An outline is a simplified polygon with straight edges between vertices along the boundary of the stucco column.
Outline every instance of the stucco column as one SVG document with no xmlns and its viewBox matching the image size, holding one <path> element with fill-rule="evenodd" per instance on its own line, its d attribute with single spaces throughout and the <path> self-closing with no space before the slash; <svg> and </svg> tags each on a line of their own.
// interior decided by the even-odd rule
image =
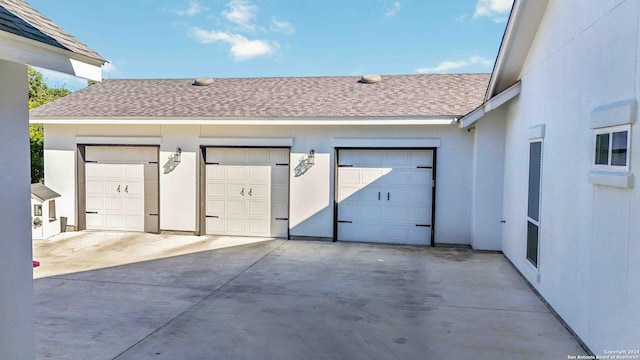
<svg viewBox="0 0 640 360">
<path fill-rule="evenodd" d="M 27 66 L 0 60 L 0 164 L 1 168 L 0 173 L 0 359 L 33 359 L 35 355 L 32 254 L 30 207 L 30 159 L 28 117 L 28 81 Z"/>
</svg>

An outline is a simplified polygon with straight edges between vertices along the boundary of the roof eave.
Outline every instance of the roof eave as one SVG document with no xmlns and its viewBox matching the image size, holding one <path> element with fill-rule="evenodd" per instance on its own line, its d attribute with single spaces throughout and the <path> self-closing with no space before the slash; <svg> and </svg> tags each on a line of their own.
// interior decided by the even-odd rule
<svg viewBox="0 0 640 360">
<path fill-rule="evenodd" d="M 374 116 L 350 117 L 283 117 L 261 118 L 227 118 L 205 117 L 93 117 L 31 117 L 30 123 L 47 124 L 65 124 L 88 125 L 112 124 L 125 125 L 255 125 L 277 125 L 330 126 L 334 125 L 341 126 L 347 125 L 351 126 L 364 125 L 454 125 L 462 115 L 444 115 L 442 116 L 394 116 L 378 117 Z"/>
<path fill-rule="evenodd" d="M 102 81 L 102 71 L 101 67 L 106 61 L 101 58 L 94 58 L 78 53 L 53 46 L 4 31 L 0 31 L 0 52 L 2 59 L 60 72 L 87 79 L 98 81 Z"/>
<path fill-rule="evenodd" d="M 533 1 L 515 0 L 512 9 L 506 28 L 485 96 L 485 102 L 515 83 L 520 79 L 520 75 L 525 62 L 541 21 L 544 15 L 549 0 L 539 0 Z"/>
<path fill-rule="evenodd" d="M 520 80 L 508 88 L 496 95 L 468 114 L 463 117 L 459 120 L 459 128 L 466 128 L 472 125 L 483 117 L 488 113 L 499 108 L 506 103 L 520 94 L 521 86 Z"/>
</svg>

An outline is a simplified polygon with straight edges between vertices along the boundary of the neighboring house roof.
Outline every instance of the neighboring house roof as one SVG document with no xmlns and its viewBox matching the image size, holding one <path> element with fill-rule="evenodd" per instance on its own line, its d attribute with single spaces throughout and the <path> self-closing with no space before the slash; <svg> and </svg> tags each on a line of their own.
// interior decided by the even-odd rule
<svg viewBox="0 0 640 360">
<path fill-rule="evenodd" d="M 104 63 L 105 61 L 101 56 L 76 39 L 23 1 L 19 0 L 0 0 L 0 30 L 7 32 L 42 43 L 76 53 Z"/>
<path fill-rule="evenodd" d="M 31 184 L 31 192 L 32 196 L 43 202 L 49 200 L 60 197 L 62 196 L 44 185 L 45 184 L 37 183 L 35 184 Z"/>
<path fill-rule="evenodd" d="M 109 118 L 192 119 L 266 119 L 368 117 L 427 117 L 464 115 L 481 104 L 490 74 L 437 74 L 433 75 L 410 75 L 382 76 L 382 81 L 374 84 L 359 83 L 359 77 L 301 77 L 279 78 L 229 78 L 215 79 L 209 86 L 195 86 L 193 79 L 149 80 L 107 80 L 32 110 L 30 114 L 32 120 L 59 119 Z"/>
</svg>

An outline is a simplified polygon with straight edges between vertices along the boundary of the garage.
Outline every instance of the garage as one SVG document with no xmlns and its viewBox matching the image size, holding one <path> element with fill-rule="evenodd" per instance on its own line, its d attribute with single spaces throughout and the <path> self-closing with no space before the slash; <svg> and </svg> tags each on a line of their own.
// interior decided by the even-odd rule
<svg viewBox="0 0 640 360">
<path fill-rule="evenodd" d="M 84 189 L 79 193 L 85 196 L 79 200 L 84 204 L 84 228 L 91 230 L 103 230 L 145 232 L 159 232 L 158 161 L 158 147 L 84 146 Z"/>
<path fill-rule="evenodd" d="M 289 233 L 289 149 L 275 148 L 230 148 L 208 147 L 204 149 L 205 163 L 205 186 L 204 191 L 205 233 L 212 235 L 249 236 L 287 238 Z"/>
<path fill-rule="evenodd" d="M 435 150 L 391 150 L 369 149 L 338 149 L 337 192 L 337 240 L 350 241 L 408 244 L 432 245 L 433 226 L 432 222 L 434 190 L 434 164 Z"/>
</svg>

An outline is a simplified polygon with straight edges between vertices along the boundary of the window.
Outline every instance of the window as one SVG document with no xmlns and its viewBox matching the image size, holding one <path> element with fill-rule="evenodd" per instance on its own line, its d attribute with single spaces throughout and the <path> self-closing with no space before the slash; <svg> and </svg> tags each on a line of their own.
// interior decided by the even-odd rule
<svg viewBox="0 0 640 360">
<path fill-rule="evenodd" d="M 528 195 L 527 230 L 527 234 L 526 257 L 534 267 L 538 268 L 539 246 L 540 207 L 542 151 L 542 141 L 538 140 L 530 141 L 529 177 Z"/>
<path fill-rule="evenodd" d="M 42 205 L 38 204 L 34 204 L 33 207 L 34 205 L 33 213 L 34 211 L 34 216 L 42 216 Z"/>
<path fill-rule="evenodd" d="M 595 129 L 595 151 L 594 168 L 602 170 L 629 171 L 630 135 L 630 125 L 617 126 Z"/>
<path fill-rule="evenodd" d="M 49 203 L 49 221 L 55 221 L 56 219 L 56 211 L 55 200 L 50 200 Z"/>
</svg>

